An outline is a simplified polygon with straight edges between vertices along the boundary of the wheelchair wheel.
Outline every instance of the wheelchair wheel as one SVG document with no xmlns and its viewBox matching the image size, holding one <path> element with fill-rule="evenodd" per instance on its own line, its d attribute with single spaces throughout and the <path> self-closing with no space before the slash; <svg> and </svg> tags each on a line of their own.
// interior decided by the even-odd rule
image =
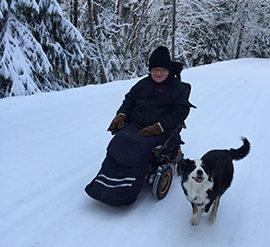
<svg viewBox="0 0 270 247">
<path fill-rule="evenodd" d="M 172 168 L 169 166 L 168 166 L 164 168 L 163 167 L 159 167 L 153 185 L 152 189 L 152 193 L 155 198 L 159 200 L 163 199 L 167 194 L 169 190 L 172 181 L 173 173 Z"/>
</svg>

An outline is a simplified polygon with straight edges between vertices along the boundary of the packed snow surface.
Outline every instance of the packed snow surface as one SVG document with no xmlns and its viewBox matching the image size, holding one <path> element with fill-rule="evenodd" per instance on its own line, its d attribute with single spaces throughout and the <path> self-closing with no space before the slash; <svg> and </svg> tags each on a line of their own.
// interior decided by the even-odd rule
<svg viewBox="0 0 270 247">
<path fill-rule="evenodd" d="M 94 247 L 189 246 L 238 247 L 269 246 L 270 164 L 269 142 L 270 138 L 270 59 L 239 59 L 183 70 L 182 79 L 192 85 L 190 101 L 199 107 L 191 111 L 186 123 L 188 128 L 180 133 L 185 143 L 182 147 L 185 157 L 192 159 L 200 158 L 204 153 L 212 149 L 238 148 L 242 145 L 241 136 L 247 137 L 251 144 L 251 153 L 243 160 L 234 162 L 235 168 L 234 179 L 231 186 L 222 198 L 215 223 L 211 223 L 207 217 L 199 216 L 199 225 L 194 227 L 189 222 L 192 212 L 190 203 L 186 199 L 180 185 L 180 177 L 175 174 L 169 194 L 159 202 L 152 197 L 150 187 L 145 183 L 136 202 L 130 206 L 115 208 L 103 204 L 92 199 L 84 192 L 84 188 L 97 173 L 105 156 L 107 145 L 112 136 L 106 130 L 127 92 L 138 80 L 117 81 L 103 85 L 92 85 L 60 92 L 42 93 L 31 96 L 0 99 L 0 197 L 0 246 L 7 247 Z"/>
</svg>

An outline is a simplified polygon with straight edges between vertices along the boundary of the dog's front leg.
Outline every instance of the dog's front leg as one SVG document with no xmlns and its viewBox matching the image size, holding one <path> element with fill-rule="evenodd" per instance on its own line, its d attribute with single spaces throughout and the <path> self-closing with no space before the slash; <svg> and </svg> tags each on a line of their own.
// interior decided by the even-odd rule
<svg viewBox="0 0 270 247">
<path fill-rule="evenodd" d="M 220 196 L 218 196 L 215 201 L 211 212 L 209 218 L 210 221 L 214 223 L 216 219 L 217 210 L 219 205 Z"/>
<path fill-rule="evenodd" d="M 190 224 L 194 226 L 198 225 L 198 209 L 196 205 L 192 203 L 191 203 L 193 211 L 192 217 L 190 221 Z"/>
<path fill-rule="evenodd" d="M 211 202 L 206 205 L 205 206 L 205 207 L 201 209 L 201 212 L 203 216 L 206 216 L 208 213 L 211 206 L 213 202 L 212 200 Z"/>
</svg>

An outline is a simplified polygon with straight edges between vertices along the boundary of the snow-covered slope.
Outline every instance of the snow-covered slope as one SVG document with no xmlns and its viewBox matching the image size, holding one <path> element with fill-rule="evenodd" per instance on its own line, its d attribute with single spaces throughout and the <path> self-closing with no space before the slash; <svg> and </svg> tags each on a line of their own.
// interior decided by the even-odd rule
<svg viewBox="0 0 270 247">
<path fill-rule="evenodd" d="M 217 217 L 217 221 L 213 224 L 205 217 L 200 216 L 198 226 L 194 227 L 189 224 L 192 208 L 182 192 L 179 175 L 175 175 L 170 191 L 164 200 L 156 201 L 151 195 L 150 188 L 145 184 L 137 200 L 132 206 L 117 208 L 113 208 L 93 200 L 85 194 L 84 188 L 97 173 L 105 155 L 107 145 L 112 136 L 106 130 L 125 94 L 137 80 L 113 82 L 105 85 L 91 86 L 59 92 L 46 93 L 25 97 L 6 98 L 0 100 L 0 219 L 0 247 L 60 247 L 108 247 L 125 246 L 129 247 L 152 246 L 217 246 L 222 247 L 235 246 L 239 247 L 268 246 L 270 213 L 268 208 L 270 185 L 269 179 L 270 169 L 269 161 L 270 117 L 269 113 L 270 101 L 270 59 L 241 59 L 183 70 L 182 79 L 192 84 L 191 102 L 197 106 L 198 110 L 192 110 L 186 122 L 188 128 L 182 131 L 182 139 L 187 143 L 181 147 L 185 155 L 192 159 L 201 157 L 209 149 L 239 147 L 242 143 L 239 137 L 246 136 L 251 143 L 251 152 L 246 158 L 235 163 L 235 173 L 232 185 L 222 198 Z"/>
</svg>

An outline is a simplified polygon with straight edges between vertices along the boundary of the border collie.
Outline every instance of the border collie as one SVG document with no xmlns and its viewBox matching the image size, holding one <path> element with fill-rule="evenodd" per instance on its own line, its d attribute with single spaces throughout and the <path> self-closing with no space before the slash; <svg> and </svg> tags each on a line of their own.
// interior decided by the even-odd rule
<svg viewBox="0 0 270 247">
<path fill-rule="evenodd" d="M 203 155 L 201 159 L 192 161 L 186 158 L 177 168 L 178 174 L 181 175 L 181 182 L 182 188 L 187 198 L 191 203 L 193 211 L 192 217 L 189 223 L 194 226 L 198 224 L 198 206 L 204 206 L 201 211 L 202 215 L 206 216 L 212 204 L 214 204 L 208 220 L 215 223 L 217 210 L 219 204 L 220 198 L 230 186 L 233 178 L 234 169 L 232 161 L 242 159 L 250 152 L 250 143 L 246 138 L 242 137 L 243 144 L 240 148 L 227 150 L 212 150 Z"/>
</svg>

